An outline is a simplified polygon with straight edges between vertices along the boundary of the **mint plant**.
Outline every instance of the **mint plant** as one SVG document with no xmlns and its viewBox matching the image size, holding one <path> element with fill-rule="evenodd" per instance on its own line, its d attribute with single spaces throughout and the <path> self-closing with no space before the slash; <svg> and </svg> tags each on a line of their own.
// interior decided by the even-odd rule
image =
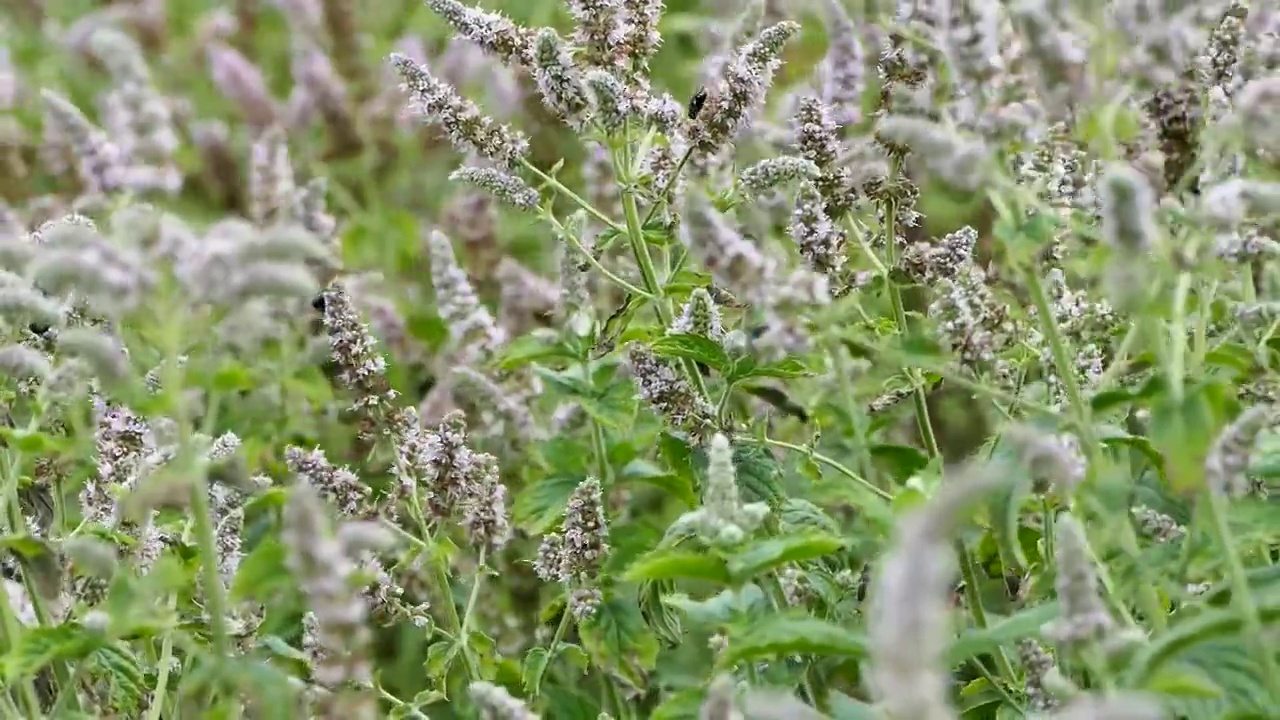
<svg viewBox="0 0 1280 720">
<path fill-rule="evenodd" d="M 1261 3 L 876 3 L 754 1 L 732 11 L 651 0 L 577 0 L 509 5 L 519 19 L 457 0 L 427 0 L 420 9 L 319 0 L 281 3 L 13 4 L 0 27 L 0 502 L 0 715 L 36 718 L 814 718 L 882 720 L 1273 717 L 1280 706 L 1280 517 L 1268 494 L 1277 472 L 1274 267 L 1280 13 Z"/>
</svg>

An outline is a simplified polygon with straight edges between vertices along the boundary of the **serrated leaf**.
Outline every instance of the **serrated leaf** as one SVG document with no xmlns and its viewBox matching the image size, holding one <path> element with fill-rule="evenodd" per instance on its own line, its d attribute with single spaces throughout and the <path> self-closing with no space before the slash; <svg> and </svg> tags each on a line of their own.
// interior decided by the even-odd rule
<svg viewBox="0 0 1280 720">
<path fill-rule="evenodd" d="M 566 475 L 560 474 L 543 477 L 526 486 L 517 494 L 513 507 L 514 520 L 518 526 L 532 534 L 544 534 L 555 525 L 563 514 L 567 501 L 577 487 L 586 479 L 585 475 Z"/>
<path fill-rule="evenodd" d="M 539 333 L 531 333 L 522 336 L 507 344 L 494 362 L 495 367 L 502 370 L 512 370 L 542 360 L 554 359 L 581 360 L 580 356 L 574 353 L 571 348 L 557 338 Z"/>
<path fill-rule="evenodd" d="M 64 567 L 56 551 L 50 542 L 24 534 L 0 537 L 0 551 L 7 550 L 16 556 L 41 597 L 51 601 L 61 595 L 64 576 Z"/>
<path fill-rule="evenodd" d="M 536 695 L 547 666 L 549 658 L 546 648 L 540 647 L 534 647 L 527 652 L 522 662 L 521 673 L 522 684 L 526 692 L 531 695 Z"/>
<path fill-rule="evenodd" d="M 620 480 L 645 483 L 665 491 L 667 495 L 676 499 L 688 508 L 695 508 L 698 504 L 698 498 L 691 477 L 677 472 L 667 471 L 644 459 L 638 458 L 628 463 L 621 472 Z"/>
<path fill-rule="evenodd" d="M 1000 646 L 1010 644 L 1022 638 L 1038 636 L 1042 626 L 1056 618 L 1059 613 L 1058 603 L 1054 601 L 1021 610 L 1014 614 L 990 625 L 984 629 L 977 628 L 965 631 L 952 644 L 948 650 L 948 662 L 957 666 L 973 656 L 991 652 Z"/>
<path fill-rule="evenodd" d="M 65 623 L 57 626 L 38 626 L 25 629 L 19 636 L 17 642 L 3 658 L 4 677 L 9 682 L 15 682 L 20 679 L 33 677 L 48 664 L 58 660 L 82 660 L 104 645 L 104 636 L 89 631 L 76 623 Z"/>
<path fill-rule="evenodd" d="M 867 644 L 864 636 L 839 625 L 812 617 L 788 615 L 775 615 L 746 626 L 736 625 L 730 629 L 728 647 L 717 659 L 719 667 L 730 667 L 744 661 L 790 655 L 810 655 L 825 657 L 864 658 L 867 653 Z"/>
<path fill-rule="evenodd" d="M 1189 667 L 1166 667 L 1150 678 L 1143 689 L 1163 696 L 1183 698 L 1204 699 L 1217 699 L 1223 696 L 1222 689 L 1205 675 Z"/>
<path fill-rule="evenodd" d="M 745 356 L 735 361 L 731 370 L 727 375 L 726 381 L 734 383 L 760 378 L 792 379 L 812 375 L 812 371 L 798 358 L 788 357 L 777 361 L 765 363 L 759 363 L 752 356 Z"/>
<path fill-rule="evenodd" d="M 824 511 L 813 503 L 807 500 L 792 498 L 787 498 L 778 509 L 779 529 L 783 534 L 814 530 L 834 534 L 839 532 L 839 524 Z"/>
<path fill-rule="evenodd" d="M 763 573 L 789 563 L 811 560 L 833 553 L 845 547 L 845 541 L 829 533 L 811 532 L 774 538 L 767 538 L 750 541 L 733 555 L 728 562 L 729 573 L 737 583 Z"/>
<path fill-rule="evenodd" d="M 721 344 L 702 335 L 682 333 L 660 337 L 650 343 L 650 349 L 657 355 L 662 357 L 694 360 L 722 373 L 727 371 L 732 361 Z"/>
<path fill-rule="evenodd" d="M 592 617 L 580 624 L 579 633 L 582 645 L 597 665 L 638 688 L 644 687 L 646 674 L 654 668 L 659 649 L 657 638 L 647 628 L 637 606 L 627 599 L 606 596 Z"/>
<path fill-rule="evenodd" d="M 276 592 L 292 583 L 291 576 L 285 564 L 287 550 L 276 538 L 266 538 L 242 559 L 232 583 L 231 595 L 234 600 L 256 599 L 262 601 L 270 599 Z"/>
<path fill-rule="evenodd" d="M 776 460 L 771 452 L 762 446 L 745 444 L 740 444 L 734 447 L 734 459 L 737 481 L 744 502 L 767 502 L 773 504 L 783 499 L 784 495 L 781 483 L 781 471 Z"/>
<path fill-rule="evenodd" d="M 628 568 L 623 579 L 629 582 L 683 579 L 705 580 L 727 585 L 730 579 L 730 574 L 724 560 L 714 554 L 680 550 L 672 547 L 655 550 L 640 557 Z"/>
</svg>

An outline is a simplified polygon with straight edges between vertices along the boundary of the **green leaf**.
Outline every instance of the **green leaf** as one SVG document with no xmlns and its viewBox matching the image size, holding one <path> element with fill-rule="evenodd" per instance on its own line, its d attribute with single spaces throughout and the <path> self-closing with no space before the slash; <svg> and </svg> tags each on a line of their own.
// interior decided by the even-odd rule
<svg viewBox="0 0 1280 720">
<path fill-rule="evenodd" d="M 767 448 L 758 445 L 740 444 L 734 447 L 734 460 L 738 485 L 745 502 L 767 502 L 773 504 L 783 499 L 784 495 L 781 483 L 781 470 L 773 455 Z"/>
<path fill-rule="evenodd" d="M 1238 642 L 1239 635 L 1242 631 L 1243 621 L 1239 614 L 1231 609 L 1216 609 L 1203 612 L 1191 619 L 1176 625 L 1144 645 L 1128 664 L 1126 671 L 1127 683 L 1131 686 L 1142 686 L 1165 666 L 1180 659 L 1192 657 L 1198 646 L 1209 646 L 1217 642 Z M 1259 599 L 1257 610 L 1265 627 L 1280 624 L 1280 598 L 1266 597 Z"/>
<path fill-rule="evenodd" d="M 235 361 L 231 361 L 222 364 L 214 373 L 210 381 L 211 390 L 229 394 L 247 390 L 251 390 L 258 386 L 250 370 L 241 363 Z"/>
<path fill-rule="evenodd" d="M 735 581 L 740 582 L 786 564 L 815 559 L 835 552 L 845 547 L 845 543 L 841 538 L 825 533 L 810 532 L 802 534 L 756 540 L 750 542 L 729 559 L 729 572 Z"/>
<path fill-rule="evenodd" d="M 236 600 L 255 599 L 261 601 L 269 600 L 281 589 L 292 586 L 293 582 L 285 564 L 287 551 L 283 544 L 275 538 L 268 538 L 261 542 L 242 559 L 231 586 L 231 597 Z"/>
<path fill-rule="evenodd" d="M 764 378 L 791 379 L 813 375 L 812 371 L 798 358 L 788 357 L 778 361 L 760 364 L 752 356 L 744 356 L 735 361 L 731 370 L 727 375 L 726 380 L 731 383 L 736 383 L 751 379 Z"/>
<path fill-rule="evenodd" d="M 706 580 L 726 585 L 730 579 L 730 574 L 724 560 L 714 554 L 703 552 L 685 551 L 673 548 L 656 549 L 640 557 L 628 568 L 623 579 L 630 582 L 684 579 Z"/>
<path fill-rule="evenodd" d="M 620 479 L 625 482 L 641 482 L 664 490 L 668 496 L 678 500 L 686 507 L 692 509 L 698 505 L 698 497 L 694 487 L 692 477 L 676 472 L 665 471 L 646 460 L 638 458 L 626 464 L 621 472 Z"/>
<path fill-rule="evenodd" d="M 810 501 L 796 498 L 787 498 L 777 512 L 780 532 L 784 534 L 808 531 L 817 531 L 835 534 L 839 532 L 839 524 L 824 511 L 816 505 Z"/>
<path fill-rule="evenodd" d="M 1041 627 L 1056 618 L 1059 612 L 1058 602 L 1054 601 L 1021 610 L 1013 615 L 994 623 L 983 629 L 972 629 L 964 632 L 954 641 L 948 651 L 948 662 L 957 666 L 973 656 L 992 652 L 1002 645 L 1006 645 L 1026 637 L 1039 636 Z"/>
<path fill-rule="evenodd" d="M 677 593 L 666 596 L 662 599 L 665 604 L 683 612 L 694 625 L 718 628 L 738 616 L 747 616 L 766 607 L 766 599 L 762 590 L 752 582 L 737 590 L 727 589 L 712 597 L 704 600 L 693 600 L 686 595 Z"/>
<path fill-rule="evenodd" d="M 705 694 L 705 690 L 701 688 L 692 688 L 679 691 L 668 696 L 650 715 L 651 720 L 694 720 L 698 718 Z"/>
<path fill-rule="evenodd" d="M 787 655 L 813 655 L 823 657 L 839 657 L 864 658 L 868 652 L 865 638 L 843 626 L 808 616 L 774 615 L 748 625 L 736 625 L 730 629 L 728 646 L 716 662 L 721 667 L 730 667 L 745 661 Z"/>
<path fill-rule="evenodd" d="M 0 537 L 0 550 L 7 550 L 16 555 L 42 598 L 50 600 L 58 598 L 62 591 L 64 568 L 57 552 L 49 541 L 23 534 Z"/>
<path fill-rule="evenodd" d="M 1171 488 L 1178 493 L 1194 493 L 1203 487 L 1205 461 L 1212 443 L 1223 423 L 1218 413 L 1221 403 L 1222 387 L 1206 382 L 1187 389 L 1181 400 L 1171 393 L 1163 395 L 1152 404 L 1150 432 L 1152 444 L 1163 458 L 1167 478 Z"/>
<path fill-rule="evenodd" d="M 678 334 L 676 335 L 666 335 L 655 340 L 650 344 L 651 350 L 656 354 L 663 357 L 689 359 L 702 363 L 723 374 L 730 366 L 731 360 L 721 344 L 702 335 L 688 334 Z"/>
<path fill-rule="evenodd" d="M 50 663 L 59 660 L 82 660 L 104 645 L 104 638 L 99 634 L 91 632 L 73 621 L 56 626 L 41 626 L 26 628 L 19 636 L 16 643 L 2 659 L 5 679 L 11 683 L 23 678 L 31 678 Z"/>
<path fill-rule="evenodd" d="M 832 720 L 884 720 L 881 714 L 876 710 L 875 706 L 836 691 L 831 691 L 829 701 Z"/>
<path fill-rule="evenodd" d="M 514 520 L 519 527 L 532 534 L 544 534 L 558 522 L 564 511 L 565 506 L 572 493 L 586 477 L 585 475 L 552 475 L 541 478 L 526 486 L 517 494 L 513 507 Z"/>
<path fill-rule="evenodd" d="M 645 675 L 654 668 L 659 650 L 658 640 L 647 628 L 637 606 L 628 599 L 606 596 L 593 616 L 578 626 L 581 643 L 596 665 L 609 671 L 615 676 L 629 683 L 636 689 L 645 687 Z"/>
<path fill-rule="evenodd" d="M 495 367 L 502 370 L 516 369 L 538 361 L 552 359 L 577 360 L 583 359 L 568 346 L 555 337 L 540 333 L 531 333 L 522 336 L 507 344 L 494 362 Z"/>
<path fill-rule="evenodd" d="M 1201 699 L 1217 699 L 1223 696 L 1223 689 L 1203 674 L 1189 667 L 1168 667 L 1162 669 L 1149 679 L 1144 689 L 1162 696 Z"/>
<path fill-rule="evenodd" d="M 868 450 L 873 460 L 881 467 L 887 469 L 892 477 L 899 482 L 903 482 L 927 467 L 929 462 L 928 456 L 918 449 L 913 447 L 902 445 L 879 444 L 871 446 Z"/>
</svg>

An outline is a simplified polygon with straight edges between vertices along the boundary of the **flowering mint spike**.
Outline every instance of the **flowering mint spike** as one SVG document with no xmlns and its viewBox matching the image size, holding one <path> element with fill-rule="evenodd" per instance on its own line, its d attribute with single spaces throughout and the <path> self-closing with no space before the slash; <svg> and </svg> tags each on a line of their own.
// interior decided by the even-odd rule
<svg viewBox="0 0 1280 720">
<path fill-rule="evenodd" d="M 503 166 L 512 167 L 527 155 L 529 149 L 528 140 L 523 134 L 486 116 L 476 104 L 460 96 L 454 87 L 434 77 L 425 66 L 417 64 L 404 55 L 392 54 L 389 61 L 402 77 L 402 89 L 409 97 L 408 107 L 426 122 L 440 124 L 453 144 L 460 152 L 474 152 Z"/>
<path fill-rule="evenodd" d="M 725 66 L 722 77 L 709 96 L 690 132 L 690 142 L 696 153 L 705 158 L 713 157 L 730 144 L 738 131 L 749 124 L 751 115 L 764 98 L 776 72 L 781 63 L 780 55 L 786 42 L 799 31 L 800 26 L 793 22 L 785 21 L 764 29 L 756 40 L 741 48 L 734 59 Z"/>
<path fill-rule="evenodd" d="M 488 12 L 465 4 L 456 0 L 425 0 L 426 6 L 451 25 L 457 33 L 508 65 L 515 66 L 532 65 L 532 31 L 516 24 L 501 14 Z"/>
<path fill-rule="evenodd" d="M 488 192 L 498 199 L 517 209 L 526 210 L 536 210 L 541 201 L 539 193 L 514 174 L 495 168 L 464 166 L 451 173 L 450 180 L 472 184 Z"/>
<path fill-rule="evenodd" d="M 537 33 L 535 41 L 535 77 L 545 104 L 556 116 L 571 127 L 577 128 L 582 125 L 584 113 L 590 106 L 590 97 L 580 70 L 574 63 L 567 46 L 554 29 L 544 28 Z"/>
<path fill-rule="evenodd" d="M 702 335 L 719 343 L 724 343 L 725 332 L 720 311 L 710 294 L 705 288 L 696 288 L 690 295 L 689 300 L 684 304 L 681 314 L 673 321 L 667 335 L 692 334 Z"/>
<path fill-rule="evenodd" d="M 748 197 L 758 198 L 779 187 L 800 180 L 815 180 L 819 174 L 819 168 L 806 157 L 784 156 L 762 160 L 742 171 L 739 178 L 741 188 Z"/>
</svg>

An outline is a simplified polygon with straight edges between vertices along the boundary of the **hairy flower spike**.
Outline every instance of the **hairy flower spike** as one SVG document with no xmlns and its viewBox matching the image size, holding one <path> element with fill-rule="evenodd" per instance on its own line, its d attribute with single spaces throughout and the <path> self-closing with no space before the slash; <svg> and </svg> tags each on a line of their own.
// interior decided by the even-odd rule
<svg viewBox="0 0 1280 720">
<path fill-rule="evenodd" d="M 822 98 L 825 104 L 832 109 L 833 119 L 838 125 L 848 126 L 861 120 L 861 103 L 866 84 L 866 57 L 857 29 L 840 0 L 826 0 L 829 44 L 828 52 L 823 61 L 824 84 L 822 90 Z"/>
<path fill-rule="evenodd" d="M 1156 243 L 1157 231 L 1154 218 L 1156 199 L 1150 184 L 1139 171 L 1128 165 L 1113 165 L 1105 171 L 1100 180 L 1099 199 L 1103 235 L 1109 245 L 1126 254 L 1143 254 L 1149 251 Z"/>
<path fill-rule="evenodd" d="M 331 709 L 325 715 L 372 719 L 378 708 L 366 689 L 372 680 L 371 635 L 366 625 L 368 607 L 352 580 L 358 569 L 336 536 L 326 514 L 324 504 L 313 488 L 304 484 L 294 488 L 284 509 L 282 539 L 288 551 L 288 566 L 301 587 L 313 616 L 316 656 L 313 671 L 315 681 L 333 694 L 323 699 Z"/>
<path fill-rule="evenodd" d="M 625 19 L 621 29 L 623 35 L 620 45 L 625 56 L 642 75 L 647 71 L 649 62 L 657 52 L 662 39 L 659 29 L 659 24 L 665 8 L 665 0 L 622 0 L 622 9 Z"/>
<path fill-rule="evenodd" d="M 628 348 L 628 358 L 639 398 L 647 403 L 673 426 L 684 430 L 696 436 L 701 434 L 713 418 L 714 410 L 695 390 L 670 362 L 653 354 L 648 348 L 638 343 L 632 343 Z"/>
<path fill-rule="evenodd" d="M 479 708 L 482 720 L 540 720 L 540 716 L 532 712 L 525 703 L 511 696 L 506 689 L 485 681 L 476 681 L 471 684 L 468 690 L 472 699 Z"/>
<path fill-rule="evenodd" d="M 1075 645 L 1096 641 L 1104 637 L 1115 624 L 1100 595 L 1097 571 L 1084 529 L 1074 517 L 1063 512 L 1057 517 L 1056 556 L 1058 567 L 1056 587 L 1060 608 L 1060 616 L 1047 631 L 1062 644 Z"/>
<path fill-rule="evenodd" d="M 1207 481 L 1211 490 L 1220 495 L 1235 497 L 1246 494 L 1250 488 L 1247 472 L 1251 455 L 1261 433 L 1275 424 L 1278 415 L 1272 406 L 1261 405 L 1247 409 L 1217 437 L 1206 460 L 1205 471 Z"/>
<path fill-rule="evenodd" d="M 339 381 L 355 395 L 353 407 L 357 412 L 367 415 L 390 409 L 397 395 L 386 377 L 386 359 L 377 349 L 377 342 L 362 319 L 343 286 L 334 283 L 318 299 L 323 311 L 323 324 L 328 336 L 331 356 L 337 367 Z"/>
<path fill-rule="evenodd" d="M 532 32 L 498 13 L 487 12 L 455 0 L 425 0 L 426 6 L 447 22 L 460 36 L 469 40 L 507 65 L 519 66 L 532 64 Z"/>
<path fill-rule="evenodd" d="M 489 311 L 480 301 L 466 273 L 459 265 L 450 240 L 439 230 L 431 230 L 428 241 L 431 261 L 432 282 L 436 295 L 437 311 L 449 328 L 451 337 L 463 353 L 484 356 L 506 343 L 506 336 Z"/>
<path fill-rule="evenodd" d="M 954 129 L 928 119 L 911 115 L 890 114 L 882 117 L 876 127 L 877 138 L 896 147 L 905 147 L 942 181 L 959 190 L 972 192 L 980 188 L 991 170 L 989 150 L 980 140 L 963 136 Z"/>
<path fill-rule="evenodd" d="M 77 161 L 80 179 L 89 194 L 108 194 L 120 189 L 123 179 L 120 151 L 117 145 L 87 119 L 77 107 L 61 96 L 49 90 L 42 90 L 46 119 L 51 130 L 64 139 Z"/>
<path fill-rule="evenodd" d="M 474 152 L 503 166 L 512 167 L 528 154 L 528 139 L 522 134 L 484 114 L 476 104 L 460 96 L 454 87 L 434 77 L 427 68 L 400 54 L 391 54 L 390 61 L 403 80 L 402 89 L 409 97 L 409 109 L 427 122 L 437 123 L 443 127 L 453 145 L 461 152 Z"/>
<path fill-rule="evenodd" d="M 696 288 L 691 293 L 688 301 L 684 304 L 680 315 L 674 320 L 667 331 L 667 335 L 696 334 L 704 336 L 718 343 L 724 343 L 725 333 L 720 310 L 708 291 L 703 288 Z"/>
<path fill-rule="evenodd" d="M 606 133 L 616 133 L 624 126 L 630 114 L 630 100 L 625 96 L 626 90 L 613 74 L 599 69 L 593 69 L 587 73 L 585 80 L 592 96 L 594 119 Z"/>
<path fill-rule="evenodd" d="M 569 9 L 576 25 L 573 36 L 573 45 L 582 48 L 585 61 L 593 65 L 609 68 L 617 66 L 621 69 L 622 57 L 617 43 L 622 19 L 621 15 L 622 9 L 620 0 L 568 0 Z"/>
<path fill-rule="evenodd" d="M 334 505 L 343 517 L 354 518 L 363 518 L 369 511 L 367 500 L 371 490 L 348 467 L 336 467 L 329 462 L 323 451 L 318 448 L 308 451 L 296 446 L 290 446 L 285 448 L 285 464 L 292 473 L 302 479 L 326 501 Z"/>
<path fill-rule="evenodd" d="M 939 720 L 957 717 L 950 703 L 951 677 L 943 656 L 953 637 L 949 615 L 955 570 L 955 554 L 950 540 L 966 510 L 1004 482 L 987 467 L 971 467 L 942 485 L 928 503 L 898 521 L 891 548 L 876 565 L 876 573 L 870 593 L 867 625 L 871 644 L 869 678 L 873 694 L 888 717 Z"/>
<path fill-rule="evenodd" d="M 278 126 L 273 126 L 260 135 L 252 145 L 248 183 L 249 217 L 256 225 L 265 226 L 282 218 L 291 208 L 296 189 L 293 169 L 284 132 Z"/>
<path fill-rule="evenodd" d="M 827 216 L 821 193 L 810 183 L 806 182 L 801 187 L 791 221 L 790 233 L 807 263 L 814 271 L 822 273 L 833 279 L 838 277 L 846 260 L 846 234 Z"/>
<path fill-rule="evenodd" d="M 599 480 L 589 477 L 577 487 L 567 503 L 561 539 L 559 578 L 591 582 L 598 576 L 604 560 L 610 549 L 608 542 L 609 530 L 604 508 L 602 489 Z"/>
<path fill-rule="evenodd" d="M 567 46 L 554 29 L 544 28 L 535 36 L 535 65 L 534 74 L 545 105 L 560 119 L 571 127 L 580 127 L 584 120 L 584 114 L 590 106 L 590 97 L 579 68 L 574 63 Z"/>
<path fill-rule="evenodd" d="M 454 171 L 450 176 L 451 181 L 468 183 L 476 186 L 490 193 L 498 199 L 518 209 L 525 210 L 535 210 L 541 202 L 539 193 L 514 174 L 495 168 L 464 166 Z"/>
<path fill-rule="evenodd" d="M 762 101 L 781 62 L 780 57 L 784 45 L 800 28 L 795 22 L 785 21 L 765 29 L 756 40 L 740 49 L 733 60 L 724 68 L 724 75 L 709 96 L 690 131 L 689 140 L 695 152 L 705 158 L 714 157 L 730 143 L 737 132 L 749 123 L 751 114 Z"/>
<path fill-rule="evenodd" d="M 741 188 L 748 197 L 758 198 L 779 187 L 800 180 L 815 180 L 819 174 L 818 166 L 806 157 L 784 156 L 762 160 L 742 171 L 739 178 Z"/>
</svg>

